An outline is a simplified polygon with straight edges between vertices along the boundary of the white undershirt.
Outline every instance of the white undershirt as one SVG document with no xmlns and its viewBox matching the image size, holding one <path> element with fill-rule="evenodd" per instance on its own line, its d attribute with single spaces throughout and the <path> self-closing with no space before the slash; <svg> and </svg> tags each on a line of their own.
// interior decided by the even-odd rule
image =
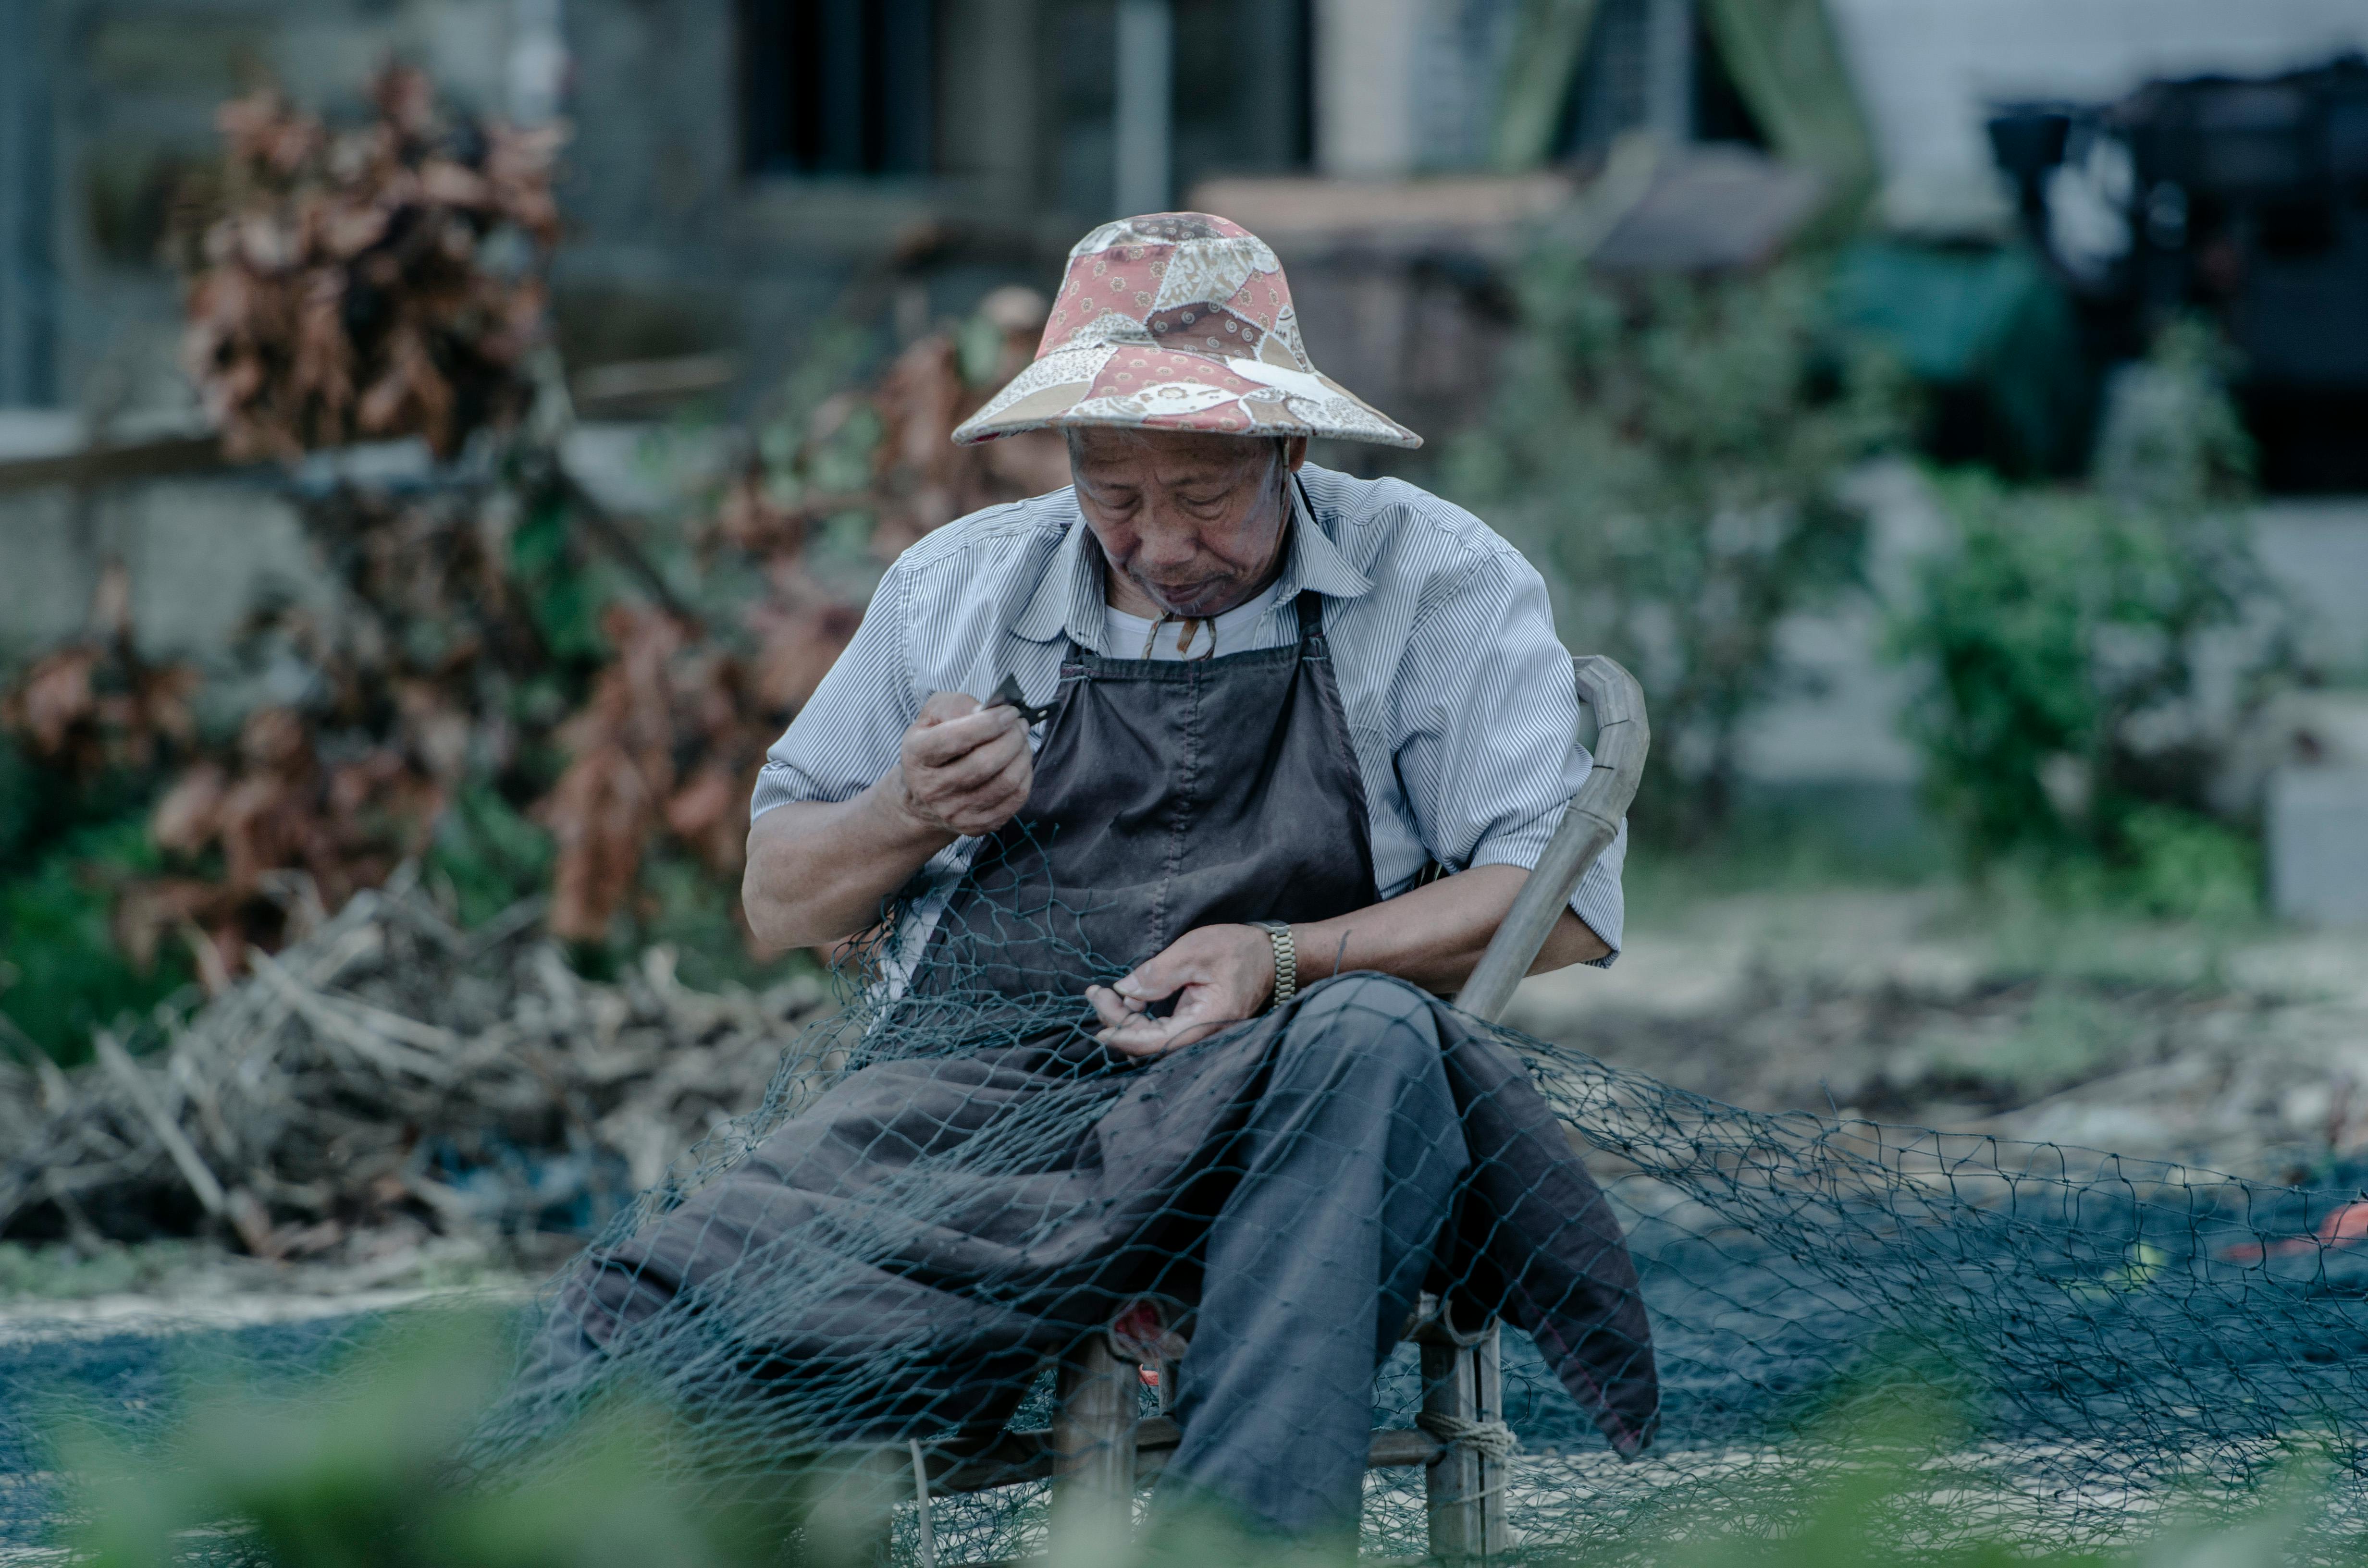
<svg viewBox="0 0 2368 1568">
<path fill-rule="evenodd" d="M 1233 653 L 1281 645 L 1291 640 L 1291 633 L 1262 625 L 1275 606 L 1281 585 L 1280 579 L 1252 599 L 1216 617 L 1214 621 L 1167 619 L 1156 622 L 1106 606 L 1102 655 L 1108 658 L 1177 661 Z"/>
</svg>

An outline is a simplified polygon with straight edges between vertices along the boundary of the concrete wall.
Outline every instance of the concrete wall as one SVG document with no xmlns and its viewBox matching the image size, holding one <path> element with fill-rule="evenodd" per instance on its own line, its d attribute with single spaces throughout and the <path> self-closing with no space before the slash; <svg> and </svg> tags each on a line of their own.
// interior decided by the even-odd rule
<svg viewBox="0 0 2368 1568">
<path fill-rule="evenodd" d="M 272 598 L 320 610 L 333 608 L 339 590 L 313 552 L 302 525 L 295 496 L 343 479 L 360 484 L 416 484 L 431 477 L 432 463 L 422 443 L 408 441 L 374 444 L 313 457 L 295 473 L 267 468 L 76 490 L 60 486 L 0 494 L 0 666 L 81 632 L 104 565 L 120 560 L 130 574 L 133 625 L 143 654 L 222 670 L 242 621 L 259 605 Z M 667 516 L 687 495 L 704 493 L 717 477 L 723 446 L 713 439 L 631 424 L 587 424 L 572 430 L 564 449 L 568 471 L 612 509 L 626 516 Z M 0 414 L 0 459 L 50 455 L 80 444 L 71 420 Z"/>
<path fill-rule="evenodd" d="M 47 165 L 57 176 L 44 215 L 58 297 L 54 385 L 0 397 L 92 410 L 172 407 L 188 397 L 171 366 L 177 289 L 154 258 L 168 199 L 182 173 L 216 156 L 213 114 L 223 98 L 267 79 L 336 119 L 359 118 L 368 76 L 389 55 L 422 63 L 459 109 L 516 115 L 555 15 L 565 58 L 564 112 L 575 128 L 560 190 L 569 231 L 553 279 L 562 338 L 576 366 L 727 348 L 748 363 L 751 384 L 770 384 L 848 285 L 919 234 L 932 231 L 959 253 L 924 279 L 932 313 L 958 312 L 1002 281 L 1049 282 L 1077 233 L 1111 214 L 1107 127 L 1112 0 L 939 0 L 934 118 L 938 171 L 926 177 L 801 178 L 744 173 L 739 122 L 742 72 L 734 0 L 245 0 L 234 9 L 143 0 L 0 0 L 0 49 L 35 62 L 49 97 Z M 1177 159 L 1179 184 L 1219 172 L 1271 172 L 1302 165 L 1303 31 L 1295 0 L 1178 0 Z M 0 159 L 31 157 L 21 114 L 0 118 Z M 0 341 L 13 341 L 22 288 L 0 289 Z M 0 244 L 28 227 L 16 210 L 0 204 Z M 1490 9 L 1506 0 L 1454 0 Z"/>
</svg>

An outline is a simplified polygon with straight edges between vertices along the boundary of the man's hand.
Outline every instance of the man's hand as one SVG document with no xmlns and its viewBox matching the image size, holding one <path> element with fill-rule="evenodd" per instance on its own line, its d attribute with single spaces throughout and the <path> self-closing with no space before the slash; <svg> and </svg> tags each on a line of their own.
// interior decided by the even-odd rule
<svg viewBox="0 0 2368 1568">
<path fill-rule="evenodd" d="M 882 791 L 889 802 L 919 828 L 951 836 L 981 835 L 1000 828 L 1024 805 L 1032 786 L 1032 761 L 1024 717 L 1008 706 L 983 709 L 975 699 L 962 693 L 940 692 L 931 696 L 902 739 L 899 766 Z"/>
<path fill-rule="evenodd" d="M 1091 986 L 1086 994 L 1104 1027 L 1097 1038 L 1113 1050 L 1133 1056 L 1153 1055 L 1193 1043 L 1230 1025 L 1252 1017 L 1267 1006 L 1275 986 L 1273 942 L 1265 929 L 1243 925 L 1218 925 L 1193 929 L 1110 987 Z M 1149 1005 L 1171 996 L 1178 997 L 1173 1012 L 1164 1019 L 1148 1016 Z"/>
<path fill-rule="evenodd" d="M 871 926 L 881 918 L 882 905 L 924 863 L 959 836 L 989 834 L 1008 822 L 1025 804 L 1034 779 L 1024 719 L 1009 706 L 982 710 L 977 700 L 956 692 L 932 695 L 902 739 L 898 761 L 859 795 L 839 802 L 786 802 L 755 820 L 743 886 L 743 907 L 758 942 L 774 949 L 830 944 Z"/>
</svg>

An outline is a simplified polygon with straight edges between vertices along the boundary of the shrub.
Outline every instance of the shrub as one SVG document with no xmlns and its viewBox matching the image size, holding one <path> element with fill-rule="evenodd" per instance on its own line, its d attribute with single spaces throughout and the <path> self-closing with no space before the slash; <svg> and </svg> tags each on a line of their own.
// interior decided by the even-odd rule
<svg viewBox="0 0 2368 1568">
<path fill-rule="evenodd" d="M 1943 478 L 1939 492 L 1958 533 L 1952 547 L 1926 563 L 1914 601 L 1894 628 L 1893 647 L 1921 668 L 1926 687 L 1907 722 L 1924 758 L 1928 794 L 1977 873 L 2008 859 L 2039 864 L 2063 886 L 2099 885 L 2158 915 L 2223 915 L 2255 903 L 2257 846 L 2219 791 L 2246 719 L 2284 666 L 2272 596 L 2251 551 L 2245 511 L 2249 458 L 2207 335 L 2185 325 L 2166 334 L 2152 358 L 2125 382 L 2100 444 L 2094 483 L 2087 489 L 2013 490 L 1978 472 Z"/>
<path fill-rule="evenodd" d="M 1864 521 L 1836 492 L 1843 470 L 1901 429 L 1901 382 L 1880 359 L 1839 352 L 1825 330 L 1822 268 L 1796 263 L 1760 276 L 1717 281 L 1665 280 L 1641 293 L 1618 293 L 1588 278 L 1579 258 L 1554 254 L 1532 260 L 1520 280 L 1521 331 L 1508 358 L 1505 389 L 1489 421 L 1450 453 L 1448 488 L 1520 541 L 1556 583 L 1567 641 L 1627 663 L 1650 697 L 1656 741 L 1637 810 L 1640 826 L 1679 839 L 1700 838 L 1722 824 L 1734 796 L 1741 722 L 1786 679 L 1775 641 L 1778 622 L 1859 580 Z"/>
</svg>

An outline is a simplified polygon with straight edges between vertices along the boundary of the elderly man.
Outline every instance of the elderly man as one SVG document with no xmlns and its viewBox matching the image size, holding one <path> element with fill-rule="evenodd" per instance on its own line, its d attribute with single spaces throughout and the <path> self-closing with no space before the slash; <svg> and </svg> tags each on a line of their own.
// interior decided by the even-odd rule
<svg viewBox="0 0 2368 1568">
<path fill-rule="evenodd" d="M 1110 223 L 1078 244 L 1035 362 L 956 434 L 962 442 L 1056 426 L 1069 440 L 1074 488 L 957 520 L 906 551 L 885 576 L 854 642 L 773 751 L 757 787 L 744 903 L 757 936 L 785 948 L 875 931 L 881 1001 L 850 1074 L 688 1201 L 588 1256 L 564 1287 L 549 1342 L 554 1367 L 624 1357 L 670 1309 L 728 1347 L 700 1360 L 703 1397 L 765 1383 L 822 1438 L 874 1441 L 995 1429 L 1008 1416 L 1044 1356 L 1148 1304 L 1191 1332 L 1173 1410 L 1184 1433 L 1161 1485 L 1295 1535 L 1354 1528 L 1373 1376 L 1427 1279 L 1518 1323 L 1623 1453 L 1649 1439 L 1656 1397 L 1644 1318 L 1615 1224 L 1515 1057 L 1440 1003 L 1473 970 L 1587 769 L 1570 669 L 1536 572 L 1475 518 L 1403 483 L 1355 481 L 1304 462 L 1310 436 L 1417 446 L 1417 437 L 1313 370 L 1273 253 L 1224 219 L 1177 212 Z M 1581 884 L 1538 966 L 1611 961 L 1621 922 L 1618 844 Z"/>
</svg>

